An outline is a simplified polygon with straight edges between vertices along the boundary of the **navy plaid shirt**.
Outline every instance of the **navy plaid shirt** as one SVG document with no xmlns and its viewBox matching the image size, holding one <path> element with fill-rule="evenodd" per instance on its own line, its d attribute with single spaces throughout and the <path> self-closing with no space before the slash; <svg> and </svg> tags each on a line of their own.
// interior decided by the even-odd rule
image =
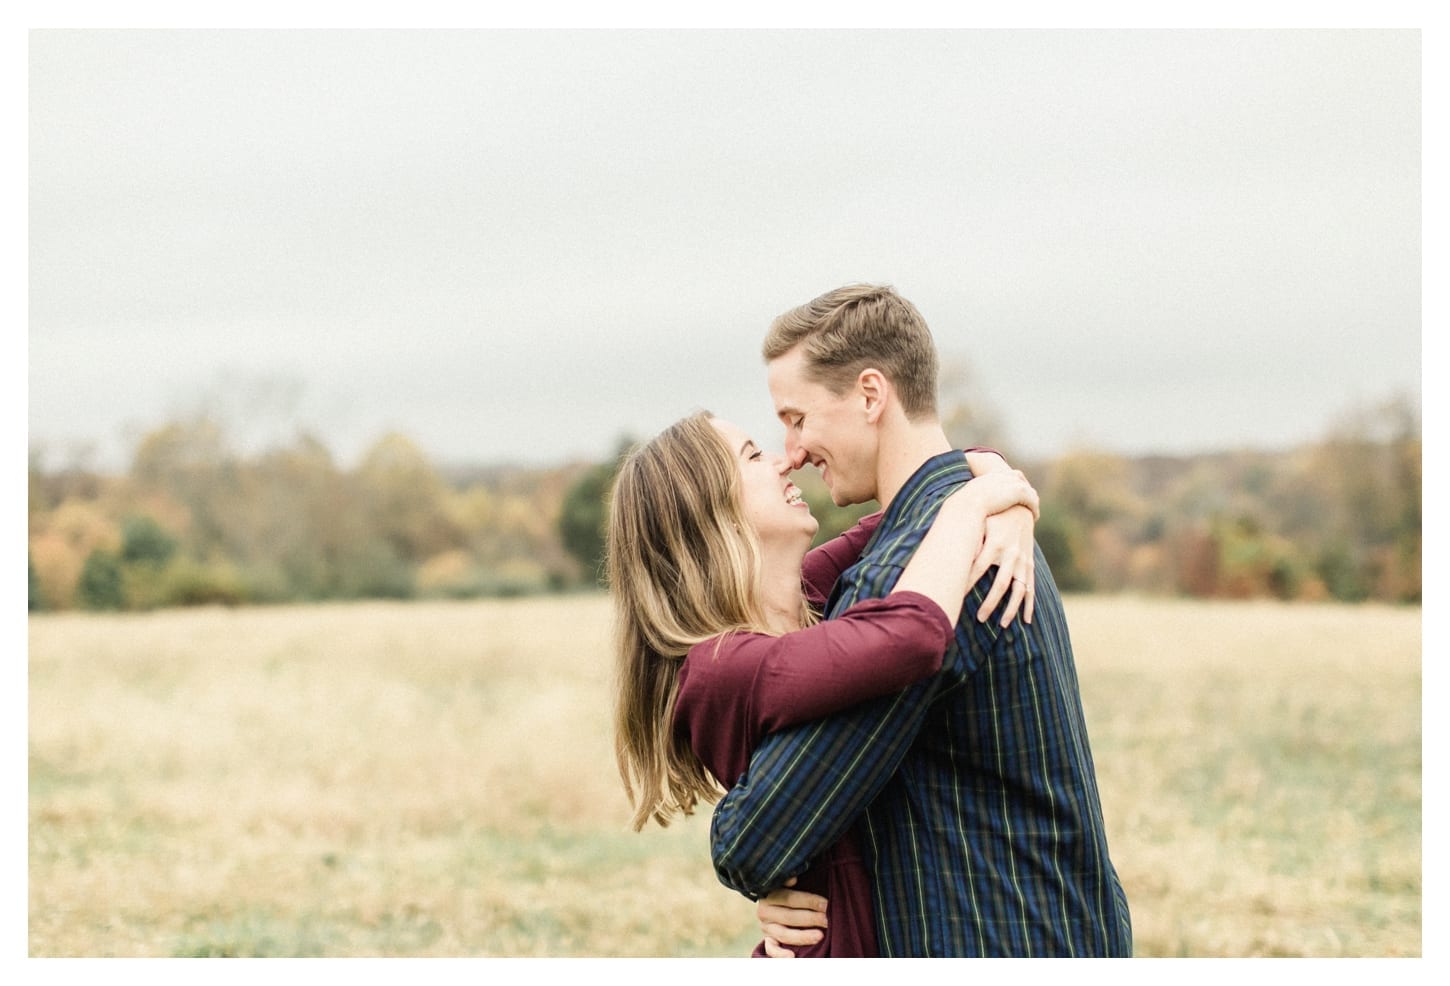
<svg viewBox="0 0 1450 986">
<path fill-rule="evenodd" d="M 1034 623 L 979 623 L 975 616 L 996 572 L 990 571 L 970 594 L 940 673 L 896 695 L 867 702 L 847 712 L 769 736 L 752 756 L 750 768 L 715 809 L 711 830 L 712 854 L 721 882 L 755 899 L 799 873 L 858 819 L 873 886 L 883 956 L 1131 956 L 1132 948 L 1128 904 L 1109 854 L 1069 637 L 1059 594 L 1040 548 L 1037 552 Z M 835 616 L 860 599 L 887 595 L 949 494 L 972 477 L 960 451 L 928 460 L 898 493 L 857 564 L 843 573 L 826 611 Z"/>
</svg>

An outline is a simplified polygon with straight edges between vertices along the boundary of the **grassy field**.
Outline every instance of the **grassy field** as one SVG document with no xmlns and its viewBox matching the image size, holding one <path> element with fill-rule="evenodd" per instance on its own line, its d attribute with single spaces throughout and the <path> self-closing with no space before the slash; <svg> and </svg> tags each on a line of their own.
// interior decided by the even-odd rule
<svg viewBox="0 0 1450 986">
<path fill-rule="evenodd" d="M 757 938 L 753 905 L 716 883 L 707 858 L 708 815 L 637 834 L 631 831 L 609 741 L 608 600 L 591 597 L 167 612 L 142 615 L 37 615 L 29 618 L 29 951 L 32 956 L 725 956 L 746 954 Z M 1072 598 L 1067 601 L 1114 857 L 1131 901 L 1139 956 L 1416 956 L 1421 954 L 1421 614 L 1420 609 Z"/>
</svg>

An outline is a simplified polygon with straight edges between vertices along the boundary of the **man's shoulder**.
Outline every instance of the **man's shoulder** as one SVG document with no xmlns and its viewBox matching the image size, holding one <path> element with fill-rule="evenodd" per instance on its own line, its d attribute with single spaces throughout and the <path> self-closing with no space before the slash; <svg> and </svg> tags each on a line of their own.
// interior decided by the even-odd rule
<svg viewBox="0 0 1450 986">
<path fill-rule="evenodd" d="M 920 465 L 901 487 L 885 512 L 883 527 L 894 524 L 914 526 L 933 516 L 942 499 L 973 478 L 964 455 L 954 449 L 932 457 Z"/>
<path fill-rule="evenodd" d="M 879 524 L 855 564 L 841 574 L 827 608 L 829 616 L 838 614 L 851 604 L 864 598 L 877 598 L 888 593 L 935 519 L 943 500 L 972 478 L 964 457 L 958 451 L 935 456 L 921 465 L 882 512 Z"/>
<path fill-rule="evenodd" d="M 829 611 L 836 615 L 856 600 L 883 596 L 889 592 L 930 528 L 942 501 L 952 490 L 948 489 L 920 497 L 907 509 L 896 510 L 884 519 L 855 563 L 841 573 Z"/>
<path fill-rule="evenodd" d="M 933 523 L 944 500 L 971 479 L 970 473 L 964 470 L 959 474 L 940 475 L 935 482 L 902 492 L 908 497 L 895 505 L 896 509 L 887 512 L 867 549 L 862 555 L 862 561 L 870 559 L 882 560 L 901 550 L 914 550 Z"/>
</svg>

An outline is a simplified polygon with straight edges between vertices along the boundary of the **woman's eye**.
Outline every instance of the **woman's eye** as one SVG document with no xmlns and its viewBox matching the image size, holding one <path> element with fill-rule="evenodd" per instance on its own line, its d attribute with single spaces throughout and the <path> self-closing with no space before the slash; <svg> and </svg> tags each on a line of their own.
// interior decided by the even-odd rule
<svg viewBox="0 0 1450 986">
<path fill-rule="evenodd" d="M 761 458 L 764 452 L 757 450 L 748 457 L 752 462 Z"/>
</svg>

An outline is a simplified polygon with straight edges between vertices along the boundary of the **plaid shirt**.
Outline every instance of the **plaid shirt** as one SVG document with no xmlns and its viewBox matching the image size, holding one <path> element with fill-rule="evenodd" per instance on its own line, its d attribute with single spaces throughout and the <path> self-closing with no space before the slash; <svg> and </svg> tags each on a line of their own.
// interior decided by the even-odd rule
<svg viewBox="0 0 1450 986">
<path fill-rule="evenodd" d="M 749 769 L 716 808 L 711 829 L 712 854 L 721 882 L 755 899 L 797 874 L 857 820 L 871 873 L 883 956 L 1131 956 L 1128 904 L 1109 855 L 1069 637 L 1059 594 L 1039 548 L 1037 552 L 1034 623 L 980 623 L 974 618 L 995 574 L 995 568 L 972 590 L 940 673 L 894 696 L 867 702 L 845 713 L 773 734 L 754 752 Z M 888 594 L 948 495 L 972 477 L 960 451 L 934 457 L 920 468 L 895 497 L 860 561 L 841 575 L 827 613 L 835 616 L 856 601 Z"/>
</svg>

